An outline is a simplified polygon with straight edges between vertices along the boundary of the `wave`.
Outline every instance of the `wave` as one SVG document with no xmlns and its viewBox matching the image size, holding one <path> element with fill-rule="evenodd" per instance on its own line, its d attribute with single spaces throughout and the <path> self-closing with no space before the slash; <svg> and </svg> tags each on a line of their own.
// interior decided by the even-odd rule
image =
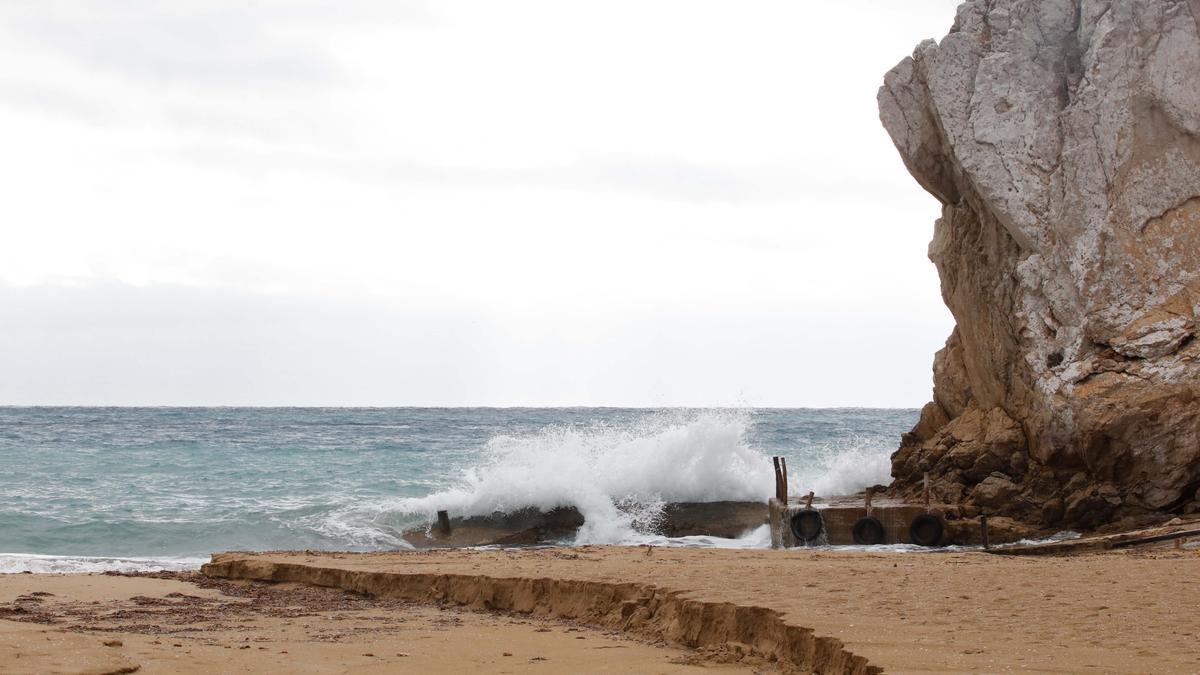
<svg viewBox="0 0 1200 675">
<path fill-rule="evenodd" d="M 805 494 L 811 490 L 817 495 L 840 495 L 853 494 L 867 487 L 891 482 L 891 455 L 893 447 L 890 443 L 882 446 L 865 439 L 851 438 L 841 442 L 813 450 L 794 470 L 789 459 L 789 470 L 794 473 L 788 480 L 794 494 Z"/>
<path fill-rule="evenodd" d="M 203 564 L 208 562 L 208 558 L 183 557 L 148 558 L 136 557 L 66 556 L 19 553 L 0 553 L 0 574 L 25 573 L 51 574 L 74 573 L 186 571 L 196 570 Z"/>
<path fill-rule="evenodd" d="M 461 468 L 456 486 L 426 496 L 380 501 L 333 514 L 326 526 L 344 533 L 352 528 L 360 538 L 373 529 L 377 539 L 393 539 L 404 526 L 431 523 L 438 510 L 448 510 L 452 516 L 484 516 L 496 513 L 512 513 L 531 507 L 544 511 L 567 506 L 578 508 L 586 520 L 572 543 L 701 545 L 700 539 L 667 540 L 652 533 L 665 505 L 671 502 L 763 501 L 773 493 L 774 480 L 770 457 L 749 444 L 750 413 L 742 411 L 665 412 L 622 425 L 596 424 L 585 427 L 551 426 L 531 435 L 494 437 L 487 443 L 481 461 Z M 792 486 L 827 494 L 847 493 L 887 480 L 889 467 L 886 449 L 852 445 L 845 447 L 810 448 L 794 452 Z M 710 545 L 766 545 L 764 538 L 749 532 L 744 541 L 703 538 Z"/>
</svg>

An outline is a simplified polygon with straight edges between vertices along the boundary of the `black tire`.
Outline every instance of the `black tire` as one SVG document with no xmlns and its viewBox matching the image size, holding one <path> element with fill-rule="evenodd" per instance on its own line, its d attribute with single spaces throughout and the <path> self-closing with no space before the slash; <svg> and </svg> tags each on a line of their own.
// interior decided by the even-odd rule
<svg viewBox="0 0 1200 675">
<path fill-rule="evenodd" d="M 931 514 L 923 514 L 918 516 L 912 521 L 909 531 L 910 541 L 914 544 L 927 547 L 935 547 L 941 543 L 944 532 L 944 525 L 941 519 Z"/>
<path fill-rule="evenodd" d="M 793 534 L 798 541 L 806 544 L 811 543 L 819 539 L 823 532 L 824 527 L 822 515 L 816 509 L 804 509 L 793 514 L 790 520 L 790 527 Z"/>
<path fill-rule="evenodd" d="M 852 527 L 852 537 L 855 544 L 869 546 L 878 545 L 883 543 L 885 536 L 885 530 L 883 524 L 876 518 L 872 516 L 864 516 L 856 521 Z"/>
</svg>

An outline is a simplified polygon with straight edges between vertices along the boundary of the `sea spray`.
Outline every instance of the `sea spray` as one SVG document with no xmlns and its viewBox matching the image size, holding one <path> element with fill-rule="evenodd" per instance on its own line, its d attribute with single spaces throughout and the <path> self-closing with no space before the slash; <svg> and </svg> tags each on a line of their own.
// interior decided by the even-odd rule
<svg viewBox="0 0 1200 675">
<path fill-rule="evenodd" d="M 462 516 L 510 513 L 530 507 L 545 511 L 562 506 L 576 507 L 586 519 L 575 543 L 615 543 L 627 540 L 640 531 L 651 529 L 666 502 L 763 499 L 773 481 L 769 458 L 748 446 L 745 439 L 748 422 L 747 413 L 706 411 L 697 413 L 662 413 L 622 426 L 599 423 L 583 428 L 553 425 L 528 436 L 499 435 L 488 441 L 480 464 L 466 468 L 457 487 L 420 498 L 399 500 L 392 505 L 396 512 L 424 514 L 428 517 L 441 508 Z"/>
<path fill-rule="evenodd" d="M 398 500 L 391 508 L 399 514 L 421 514 L 428 523 L 441 508 L 457 516 L 478 516 L 514 512 L 530 507 L 545 511 L 558 507 L 576 507 L 586 520 L 573 543 L 636 543 L 653 534 L 667 502 L 762 501 L 772 493 L 773 471 L 769 457 L 746 442 L 751 416 L 746 410 L 660 413 L 625 426 L 597 424 L 585 428 L 552 426 L 527 436 L 497 436 L 489 441 L 480 464 L 466 468 L 457 487 L 419 498 Z M 887 453 L 852 443 L 842 448 L 824 448 L 808 463 L 802 464 L 793 484 L 825 494 L 842 494 L 887 480 Z"/>
<path fill-rule="evenodd" d="M 807 455 L 808 461 L 793 469 L 795 475 L 789 476 L 789 484 L 795 494 L 804 494 L 811 490 L 819 496 L 852 494 L 873 485 L 890 483 L 890 456 L 892 448 L 888 446 L 881 448 L 873 445 L 866 439 L 852 436 L 829 444 L 809 449 Z"/>
</svg>

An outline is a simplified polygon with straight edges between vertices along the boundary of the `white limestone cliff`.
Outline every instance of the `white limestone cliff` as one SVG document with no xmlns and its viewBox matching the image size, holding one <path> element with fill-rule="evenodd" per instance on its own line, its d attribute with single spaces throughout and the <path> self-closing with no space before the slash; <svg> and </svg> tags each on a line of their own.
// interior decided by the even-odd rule
<svg viewBox="0 0 1200 675">
<path fill-rule="evenodd" d="M 954 26 L 941 42 L 926 41 L 887 75 L 878 99 L 882 121 L 914 178 L 944 204 L 929 251 L 957 326 L 934 363 L 935 396 L 892 460 L 897 490 L 913 492 L 921 474 L 929 470 L 943 499 L 1044 524 L 1096 525 L 1127 514 L 1200 509 L 1200 344 L 1194 339 L 1200 300 L 1200 0 L 971 0 L 960 6 Z"/>
</svg>

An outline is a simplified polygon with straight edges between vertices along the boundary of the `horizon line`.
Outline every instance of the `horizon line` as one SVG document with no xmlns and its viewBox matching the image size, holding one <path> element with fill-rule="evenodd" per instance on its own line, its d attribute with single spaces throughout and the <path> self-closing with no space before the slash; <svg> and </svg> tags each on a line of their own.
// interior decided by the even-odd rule
<svg viewBox="0 0 1200 675">
<path fill-rule="evenodd" d="M 346 410 L 543 410 L 551 409 L 566 410 L 804 410 L 883 410 L 898 411 L 920 410 L 921 406 L 908 407 L 851 405 L 812 406 L 691 405 L 511 405 L 507 406 L 497 405 L 197 405 L 151 404 L 147 405 L 127 404 L 0 404 L 0 410 L 29 409 L 182 409 L 269 410 L 300 409 L 319 410 L 323 409 Z"/>
</svg>

